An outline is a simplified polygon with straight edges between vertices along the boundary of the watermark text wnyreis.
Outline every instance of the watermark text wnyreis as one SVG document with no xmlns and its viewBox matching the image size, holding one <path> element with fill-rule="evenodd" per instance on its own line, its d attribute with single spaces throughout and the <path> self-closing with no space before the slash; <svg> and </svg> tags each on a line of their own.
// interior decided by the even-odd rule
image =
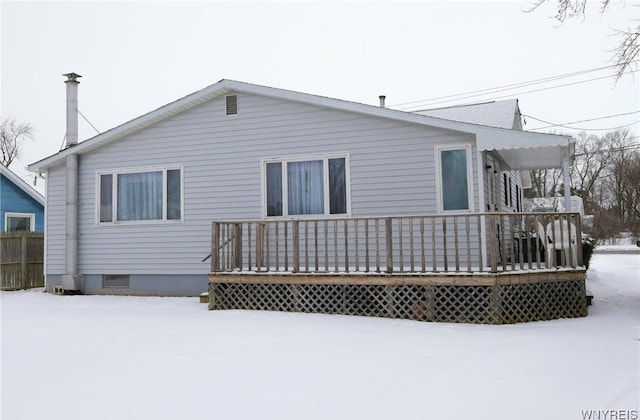
<svg viewBox="0 0 640 420">
<path fill-rule="evenodd" d="M 623 409 L 617 409 L 615 410 L 611 409 L 609 410 L 581 410 L 582 419 L 585 420 L 639 420 L 638 410 L 636 409 L 627 410 Z"/>
</svg>

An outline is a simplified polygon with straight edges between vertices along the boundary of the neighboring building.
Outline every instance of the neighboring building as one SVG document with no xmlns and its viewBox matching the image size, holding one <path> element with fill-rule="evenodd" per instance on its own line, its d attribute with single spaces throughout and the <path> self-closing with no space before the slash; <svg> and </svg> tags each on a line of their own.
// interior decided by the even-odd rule
<svg viewBox="0 0 640 420">
<path fill-rule="evenodd" d="M 44 210 L 45 198 L 38 192 L 8 168 L 0 164 L 0 232 L 21 231 L 29 231 L 44 232 Z"/>
<path fill-rule="evenodd" d="M 431 109 L 420 110 L 412 112 L 423 115 L 463 122 L 507 129 L 522 130 L 521 114 L 517 98 L 499 101 L 493 101 Z"/>
<path fill-rule="evenodd" d="M 268 222 L 319 219 L 332 221 L 380 216 L 423 215 L 468 215 L 499 211 L 514 214 L 522 210 L 522 188 L 519 171 L 565 165 L 575 146 L 571 137 L 521 131 L 516 101 L 502 109 L 511 125 L 489 126 L 497 118 L 490 113 L 486 125 L 481 125 L 484 105 L 477 106 L 470 123 L 228 80 L 221 81 L 83 142 L 70 142 L 64 150 L 29 166 L 30 170 L 47 174 L 46 288 L 50 291 L 56 286 L 92 293 L 195 295 L 207 290 L 211 262 L 203 261 L 212 251 L 212 221 L 229 220 L 263 221 L 237 232 L 241 235 Z M 495 266 L 496 261 L 516 261 L 504 251 L 513 238 L 498 241 L 501 253 L 477 250 L 492 245 L 492 239 L 478 233 L 486 224 L 478 218 L 466 226 L 468 253 L 470 266 Z M 254 241 L 232 258 L 242 259 L 247 249 L 267 249 Z M 433 238 L 433 244 L 444 242 L 445 252 L 455 244 L 443 236 Z M 68 87 L 77 88 L 77 75 L 69 74 Z M 78 129 L 70 128 L 66 138 L 75 138 Z M 214 244 L 214 257 L 217 265 L 221 258 Z M 285 250 L 272 249 L 272 256 Z M 458 233 L 458 225 L 447 233 Z M 497 228 L 504 235 L 504 223 Z"/>
<path fill-rule="evenodd" d="M 535 198 L 530 198 L 524 199 L 524 212 L 563 212 L 568 211 L 565 207 L 565 200 L 561 197 L 539 197 Z M 570 203 L 571 201 L 571 211 L 579 213 L 583 218 L 585 215 L 584 210 L 584 206 L 582 197 L 576 196 L 571 196 Z"/>
</svg>

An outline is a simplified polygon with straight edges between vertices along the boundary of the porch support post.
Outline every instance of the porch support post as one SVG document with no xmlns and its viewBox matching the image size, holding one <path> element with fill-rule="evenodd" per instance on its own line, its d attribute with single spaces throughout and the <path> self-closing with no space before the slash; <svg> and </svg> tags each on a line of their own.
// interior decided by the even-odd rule
<svg viewBox="0 0 640 420">
<path fill-rule="evenodd" d="M 571 203 L 570 179 L 569 166 L 569 156 L 564 156 L 562 163 L 562 167 L 564 188 L 565 210 L 567 212 L 572 212 Z"/>
</svg>

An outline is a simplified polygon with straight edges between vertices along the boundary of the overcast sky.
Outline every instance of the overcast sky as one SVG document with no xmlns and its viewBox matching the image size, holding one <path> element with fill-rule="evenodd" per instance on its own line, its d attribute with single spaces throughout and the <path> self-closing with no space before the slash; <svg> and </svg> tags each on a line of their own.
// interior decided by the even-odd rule
<svg viewBox="0 0 640 420">
<path fill-rule="evenodd" d="M 1 2 L 1 115 L 33 124 L 35 139 L 25 144 L 22 158 L 10 167 L 20 176 L 32 179 L 25 166 L 60 150 L 65 132 L 65 89 L 63 73 L 74 72 L 82 75 L 79 93 L 79 110 L 101 132 L 225 78 L 376 105 L 380 94 L 387 95 L 387 104 L 396 109 L 430 108 L 496 99 L 519 98 L 522 113 L 528 116 L 526 130 L 547 125 L 532 118 L 560 124 L 638 111 L 640 107 L 639 73 L 626 75 L 614 85 L 613 69 L 598 70 L 551 82 L 461 99 L 455 102 L 426 101 L 435 98 L 562 75 L 611 65 L 611 50 L 617 42 L 611 35 L 615 27 L 625 29 L 640 13 L 639 1 L 614 1 L 603 16 L 598 11 L 599 1 L 591 1 L 584 21 L 572 20 L 558 28 L 552 17 L 555 0 L 531 13 L 522 12 L 532 4 L 526 1 L 420 2 L 75 2 Z M 628 126 L 638 140 L 640 113 L 570 125 L 592 129 Z M 92 137 L 97 132 L 80 119 L 80 140 Z M 572 133 L 576 131 L 555 128 L 544 131 Z M 607 131 L 589 131 L 600 135 Z"/>
</svg>

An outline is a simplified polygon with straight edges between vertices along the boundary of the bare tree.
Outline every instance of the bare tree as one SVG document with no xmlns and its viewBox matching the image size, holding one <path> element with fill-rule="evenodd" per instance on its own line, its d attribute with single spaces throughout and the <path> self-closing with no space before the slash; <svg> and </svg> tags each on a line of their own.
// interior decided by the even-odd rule
<svg viewBox="0 0 640 420">
<path fill-rule="evenodd" d="M 603 238 L 607 238 L 622 230 L 640 233 L 640 145 L 634 139 L 629 130 L 617 130 L 601 136 L 587 134 L 583 132 L 576 136 L 576 150 L 571 163 L 570 172 L 572 183 L 572 194 L 582 197 L 586 213 L 595 215 L 593 235 Z M 562 194 L 561 170 L 531 170 L 532 188 L 526 191 L 527 198 L 555 196 Z"/>
<path fill-rule="evenodd" d="M 13 118 L 7 117 L 9 118 L 0 118 L 0 163 L 8 167 L 16 158 L 20 156 L 21 150 L 21 145 L 23 141 L 33 138 L 33 126 L 28 123 L 19 123 Z"/>
<path fill-rule="evenodd" d="M 585 209 L 589 213 L 593 211 L 594 207 L 599 205 L 596 188 L 601 180 L 601 176 L 606 170 L 609 164 L 611 155 L 610 146 L 614 141 L 617 135 L 622 135 L 627 136 L 626 132 L 621 134 L 617 132 L 607 134 L 601 137 L 593 135 L 588 135 L 584 132 L 577 134 L 576 148 L 572 164 L 570 170 L 570 174 L 572 181 L 572 194 L 582 197 Z"/>
<path fill-rule="evenodd" d="M 627 132 L 613 138 L 610 146 L 612 155 L 607 176 L 603 179 L 603 183 L 611 193 L 611 197 L 610 201 L 603 203 L 615 211 L 617 216 L 621 222 L 628 226 L 629 230 L 637 230 L 640 224 L 640 151 L 637 144 L 633 143 L 630 136 Z"/>
<path fill-rule="evenodd" d="M 630 26 L 625 29 L 615 29 L 612 35 L 619 39 L 618 43 L 612 51 L 612 55 L 611 61 L 615 64 L 616 80 L 618 80 L 628 69 L 637 68 L 636 58 L 640 51 L 640 19 L 633 19 Z M 554 17 L 561 25 L 568 19 L 584 19 L 586 11 L 587 0 L 534 0 L 531 8 L 524 12 L 531 12 L 535 10 L 543 4 L 549 2 L 553 2 L 557 3 L 557 11 Z M 610 4 L 610 0 L 600 0 L 600 14 L 605 13 Z M 631 7 L 640 7 L 637 5 L 631 5 Z"/>
<path fill-rule="evenodd" d="M 529 198 L 544 197 L 551 197 L 555 196 L 559 188 L 562 176 L 562 172 L 557 169 L 539 169 L 530 171 L 532 188 L 525 191 L 525 197 Z"/>
</svg>

